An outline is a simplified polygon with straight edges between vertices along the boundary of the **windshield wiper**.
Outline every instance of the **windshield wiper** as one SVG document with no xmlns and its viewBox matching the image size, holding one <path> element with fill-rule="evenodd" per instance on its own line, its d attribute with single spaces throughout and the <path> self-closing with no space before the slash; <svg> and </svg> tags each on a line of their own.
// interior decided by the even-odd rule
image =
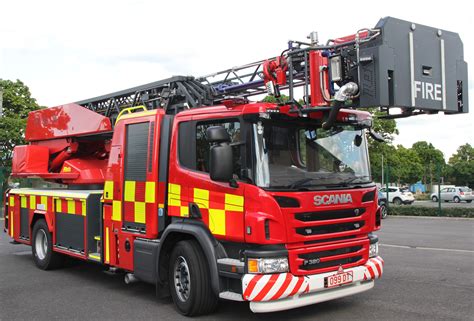
<svg viewBox="0 0 474 321">
<path fill-rule="evenodd" d="M 307 178 L 301 179 L 289 185 L 285 186 L 285 188 L 292 189 L 294 189 L 302 186 L 312 181 L 317 180 L 322 180 L 330 178 L 338 179 L 338 177 L 330 176 L 320 176 L 322 177 L 312 178 Z M 360 176 L 350 177 L 349 179 L 343 180 L 337 183 L 322 184 L 322 185 L 327 186 L 348 186 L 348 184 L 358 179 L 367 178 L 371 176 L 365 175 L 364 176 Z"/>
<path fill-rule="evenodd" d="M 314 180 L 327 179 L 331 177 L 332 176 L 320 176 L 322 177 L 312 178 L 304 178 L 290 184 L 284 187 L 291 189 L 294 189 L 298 187 L 300 187 Z"/>
<path fill-rule="evenodd" d="M 343 180 L 343 181 L 339 183 L 345 185 L 346 185 L 358 179 L 367 178 L 371 177 L 367 175 L 362 175 L 364 176 L 355 176 L 348 179 L 347 180 Z"/>
</svg>

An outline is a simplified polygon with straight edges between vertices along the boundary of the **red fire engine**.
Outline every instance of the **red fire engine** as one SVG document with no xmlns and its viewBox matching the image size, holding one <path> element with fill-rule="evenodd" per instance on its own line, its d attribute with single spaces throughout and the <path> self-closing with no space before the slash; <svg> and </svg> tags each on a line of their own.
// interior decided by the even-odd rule
<svg viewBox="0 0 474 321">
<path fill-rule="evenodd" d="M 364 29 L 351 36 L 330 40 L 324 45 L 319 44 L 316 33 L 310 34 L 308 43 L 290 41 L 287 48 L 277 57 L 199 78 L 179 76 L 79 102 L 31 112 L 28 117 L 25 137 L 30 145 L 14 147 L 12 177 L 37 177 L 67 186 L 63 188 L 37 189 L 17 188 L 6 192 L 5 229 L 15 242 L 31 245 L 35 264 L 44 270 L 59 267 L 65 256 L 98 263 L 113 271 L 124 273 L 127 284 L 138 280 L 155 284 L 159 296 L 171 295 L 179 312 L 189 316 L 212 312 L 220 299 L 250 302 L 250 309 L 255 312 L 279 311 L 339 298 L 369 290 L 382 275 L 384 262 L 378 254 L 378 237 L 372 233 L 380 228 L 381 218 L 378 208 L 376 187 L 371 180 L 366 133 L 377 139 L 381 137 L 371 130 L 372 115 L 356 108 L 377 107 L 386 112 L 385 118 L 405 117 L 425 113 L 467 113 L 467 66 L 463 59 L 462 42 L 457 34 L 392 18 L 383 18 L 373 29 Z M 248 97 L 267 93 L 273 95 L 276 103 L 250 102 Z M 287 90 L 289 99 L 280 96 L 281 90 Z M 304 98 L 298 101 L 294 97 L 298 94 Z"/>
</svg>

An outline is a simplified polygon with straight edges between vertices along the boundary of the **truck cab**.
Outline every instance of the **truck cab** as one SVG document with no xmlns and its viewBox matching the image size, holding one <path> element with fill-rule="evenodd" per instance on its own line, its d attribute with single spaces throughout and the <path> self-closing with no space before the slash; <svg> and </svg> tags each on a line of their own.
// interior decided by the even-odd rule
<svg viewBox="0 0 474 321">
<path fill-rule="evenodd" d="M 303 116 L 291 111 L 291 107 L 268 103 L 228 104 L 189 110 L 170 116 L 159 110 L 131 113 L 119 118 L 114 129 L 104 189 L 103 205 L 106 240 L 105 249 L 104 263 L 131 271 L 140 279 L 168 286 L 177 303 L 183 290 L 181 283 L 175 284 L 160 269 L 170 269 L 171 261 L 162 268 L 158 257 L 171 255 L 170 239 L 174 244 L 195 235 L 204 248 L 210 243 L 215 253 L 207 258 L 209 267 L 216 266 L 218 294 L 221 298 L 251 301 L 251 310 L 257 312 L 273 311 L 305 305 L 316 300 L 320 302 L 336 296 L 339 286 L 350 284 L 340 295 L 365 291 L 373 286 L 373 280 L 381 276 L 384 262 L 378 255 L 378 238 L 371 233 L 380 227 L 380 215 L 377 204 L 376 187 L 371 181 L 367 146 L 366 131 L 371 125 L 371 115 L 366 112 L 341 109 L 334 125 L 328 130 L 323 129 L 323 113 L 315 111 Z M 137 260 L 144 248 L 148 249 L 153 259 Z M 159 239 L 160 243 L 151 243 L 148 239 Z M 191 229 L 190 234 L 175 231 Z M 328 296 L 319 293 L 329 289 Z"/>
</svg>

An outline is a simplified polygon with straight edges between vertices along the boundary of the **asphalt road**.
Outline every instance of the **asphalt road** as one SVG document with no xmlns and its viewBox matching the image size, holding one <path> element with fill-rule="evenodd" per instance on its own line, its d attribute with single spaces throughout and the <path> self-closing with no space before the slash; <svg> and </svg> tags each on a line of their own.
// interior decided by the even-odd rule
<svg viewBox="0 0 474 321">
<path fill-rule="evenodd" d="M 270 314 L 252 314 L 246 303 L 222 302 L 215 314 L 199 318 L 203 320 L 474 320 L 474 220 L 389 217 L 383 221 L 383 228 L 378 234 L 382 243 L 380 250 L 386 264 L 383 278 L 377 282 L 374 289 L 359 295 L 294 310 Z M 35 267 L 31 257 L 30 248 L 22 245 L 11 245 L 6 235 L 0 231 L 0 320 L 73 320 L 77 319 L 110 320 L 183 320 L 169 300 L 156 300 L 153 286 L 140 283 L 125 286 L 122 276 L 105 274 L 97 264 L 76 263 L 60 270 L 43 272 Z"/>
</svg>

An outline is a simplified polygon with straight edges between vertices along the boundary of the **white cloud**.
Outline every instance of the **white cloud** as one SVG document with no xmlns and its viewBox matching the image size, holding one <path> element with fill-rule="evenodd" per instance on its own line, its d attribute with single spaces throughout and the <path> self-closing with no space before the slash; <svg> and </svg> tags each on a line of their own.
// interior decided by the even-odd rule
<svg viewBox="0 0 474 321">
<path fill-rule="evenodd" d="M 471 13 L 447 2 L 399 1 L 386 6 L 379 1 L 354 2 L 350 1 L 329 2 L 325 4 L 315 1 L 290 2 L 286 1 L 123 1 L 111 0 L 70 2 L 66 1 L 16 1 L 2 2 L 0 25 L 0 77 L 6 79 L 20 79 L 26 83 L 41 104 L 51 106 L 95 96 L 179 74 L 201 75 L 277 55 L 284 49 L 289 38 L 303 40 L 310 31 L 317 30 L 321 40 L 350 34 L 362 27 L 373 27 L 381 17 L 388 15 L 459 32 L 464 41 L 466 62 L 474 62 L 474 49 L 468 33 L 472 28 Z M 474 142 L 472 113 L 468 116 L 429 116 L 399 120 L 400 133 L 395 142 L 409 146 L 416 140 L 429 140 L 449 156 L 460 143 Z M 473 80 L 470 89 L 472 102 Z"/>
</svg>

